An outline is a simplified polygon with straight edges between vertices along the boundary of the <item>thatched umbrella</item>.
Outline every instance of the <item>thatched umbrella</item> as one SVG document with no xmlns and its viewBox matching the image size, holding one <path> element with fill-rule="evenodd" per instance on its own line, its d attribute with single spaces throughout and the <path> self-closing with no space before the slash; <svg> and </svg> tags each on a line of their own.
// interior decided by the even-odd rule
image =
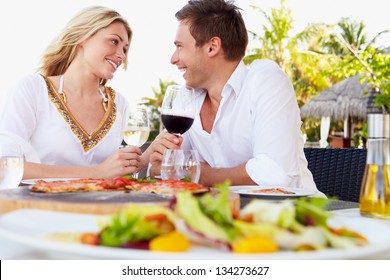
<svg viewBox="0 0 390 280">
<path fill-rule="evenodd" d="M 372 108 L 372 100 L 373 96 L 370 94 L 364 94 L 370 89 L 366 82 L 362 84 L 358 75 L 355 76 L 351 77 L 344 80 L 323 91 L 314 97 L 301 107 L 301 113 L 302 117 L 320 118 L 325 117 L 329 117 L 336 120 L 345 120 L 349 118 L 356 118 L 361 120 L 365 120 L 367 115 L 367 108 Z"/>
<path fill-rule="evenodd" d="M 342 81 L 323 91 L 314 97 L 301 107 L 301 113 L 302 117 L 308 117 L 322 119 L 322 123 L 326 124 L 328 131 L 329 129 L 329 119 L 340 120 L 344 120 L 344 137 L 350 140 L 352 133 L 352 118 L 364 121 L 367 117 L 367 113 L 379 112 L 379 108 L 374 105 L 376 94 L 375 92 L 371 92 L 369 87 L 366 82 L 362 83 L 360 81 L 360 77 L 357 75 Z M 320 142 L 324 141 L 322 134 Z"/>
</svg>

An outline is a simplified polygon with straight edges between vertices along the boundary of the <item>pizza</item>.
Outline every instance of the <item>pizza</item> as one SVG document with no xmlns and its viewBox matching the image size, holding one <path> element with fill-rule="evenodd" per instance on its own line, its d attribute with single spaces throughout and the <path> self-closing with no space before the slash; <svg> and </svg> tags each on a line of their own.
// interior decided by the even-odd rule
<svg viewBox="0 0 390 280">
<path fill-rule="evenodd" d="M 188 191 L 195 194 L 200 193 L 209 192 L 209 187 L 196 183 L 192 182 L 188 182 L 181 180 L 176 180 L 170 179 L 168 180 L 155 180 L 148 182 L 134 183 L 130 185 L 126 185 L 125 188 L 130 191 L 140 192 L 147 193 L 152 193 L 164 196 L 174 196 L 177 192 L 182 191 Z"/>
<path fill-rule="evenodd" d="M 136 179 L 131 176 L 123 176 L 119 177 L 116 177 L 112 179 L 92 179 L 88 178 L 65 180 L 51 181 L 39 180 L 29 189 L 34 192 L 49 193 L 82 192 L 113 191 L 131 191 L 143 193 L 151 193 L 166 196 L 174 196 L 178 191 L 185 190 L 194 193 L 201 193 L 209 191 L 209 188 L 203 185 L 191 182 L 188 182 L 180 180 L 158 180 Z"/>
<path fill-rule="evenodd" d="M 112 184 L 108 180 L 102 179 L 97 179 L 83 178 L 81 179 L 61 180 L 55 181 L 37 180 L 35 184 L 29 189 L 34 192 L 53 193 L 76 192 L 83 192 L 106 191 L 116 191 L 120 190 L 124 191 L 125 189 L 123 185 L 118 185 Z"/>
<path fill-rule="evenodd" d="M 253 193 L 257 193 L 274 194 L 295 194 L 294 192 L 285 190 L 286 189 L 280 188 L 269 188 L 265 189 L 253 190 L 249 190 L 246 192 Z"/>
</svg>

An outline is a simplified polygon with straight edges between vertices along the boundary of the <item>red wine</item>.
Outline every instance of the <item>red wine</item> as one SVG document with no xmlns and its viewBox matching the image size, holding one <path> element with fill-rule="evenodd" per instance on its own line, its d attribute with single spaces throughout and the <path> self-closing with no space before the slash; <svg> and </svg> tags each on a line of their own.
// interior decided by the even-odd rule
<svg viewBox="0 0 390 280">
<path fill-rule="evenodd" d="M 161 120 L 168 132 L 176 134 L 182 134 L 186 132 L 191 126 L 193 123 L 194 119 L 192 118 L 181 116 L 171 115 L 165 114 L 161 114 Z"/>
</svg>

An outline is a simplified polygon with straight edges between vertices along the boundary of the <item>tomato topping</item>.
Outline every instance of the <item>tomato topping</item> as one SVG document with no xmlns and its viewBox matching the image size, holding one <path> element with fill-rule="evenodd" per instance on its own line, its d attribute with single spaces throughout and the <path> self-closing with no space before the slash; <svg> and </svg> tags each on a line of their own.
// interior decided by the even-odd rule
<svg viewBox="0 0 390 280">
<path fill-rule="evenodd" d="M 82 244 L 93 245 L 98 245 L 99 243 L 99 238 L 98 234 L 94 233 L 85 233 L 80 236 L 80 241 Z"/>
</svg>

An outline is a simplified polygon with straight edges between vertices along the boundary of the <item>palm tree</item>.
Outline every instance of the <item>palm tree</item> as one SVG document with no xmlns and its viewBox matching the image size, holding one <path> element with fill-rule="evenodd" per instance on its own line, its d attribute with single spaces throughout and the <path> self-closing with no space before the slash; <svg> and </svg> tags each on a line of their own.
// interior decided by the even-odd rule
<svg viewBox="0 0 390 280">
<path fill-rule="evenodd" d="M 260 47 L 249 50 L 243 61 L 247 64 L 251 63 L 254 59 L 269 58 L 277 62 L 288 75 L 293 84 L 299 105 L 301 106 L 318 93 L 347 77 L 361 73 L 363 64 L 356 58 L 360 55 L 351 55 L 352 53 L 361 54 L 367 64 L 375 65 L 383 67 L 378 73 L 386 73 L 386 57 L 373 54 L 371 46 L 380 35 L 387 31 L 380 32 L 370 41 L 365 32 L 365 26 L 363 22 L 355 22 L 347 18 L 342 18 L 335 26 L 322 23 L 311 24 L 294 36 L 290 36 L 294 21 L 291 11 L 285 6 L 285 0 L 281 0 L 279 9 L 273 8 L 269 14 L 257 7 L 251 7 L 260 11 L 265 18 L 265 22 L 261 25 L 262 35 L 250 31 L 254 39 L 260 43 Z M 377 77 L 384 92 L 390 92 L 386 88 L 389 82 L 383 81 L 389 76 L 383 75 Z M 390 94 L 381 96 L 381 103 L 390 106 Z M 312 123 L 307 123 L 305 129 L 312 129 Z"/>
<path fill-rule="evenodd" d="M 262 37 L 254 32 L 249 31 L 250 34 L 252 34 L 254 40 L 258 40 L 261 44 L 261 48 L 253 49 L 251 53 L 245 57 L 244 62 L 249 63 L 255 59 L 264 58 L 264 57 L 269 58 L 273 60 L 278 63 L 283 69 L 286 58 L 286 42 L 288 38 L 288 34 L 293 27 L 293 19 L 291 15 L 291 10 L 285 6 L 285 0 L 281 0 L 281 5 L 280 9 L 271 8 L 271 15 L 268 15 L 265 11 L 260 8 L 255 6 L 251 6 L 252 8 L 261 12 L 268 22 L 270 26 L 263 25 L 262 28 L 264 30 L 264 34 Z"/>
<path fill-rule="evenodd" d="M 255 40 L 259 41 L 260 47 L 249 50 L 244 62 L 248 64 L 256 59 L 267 58 L 271 59 L 278 63 L 291 79 L 296 93 L 298 102 L 300 106 L 320 91 L 330 86 L 332 79 L 331 75 L 327 75 L 330 71 L 329 55 L 325 54 L 323 50 L 319 48 L 322 38 L 328 31 L 328 26 L 321 24 L 314 24 L 310 25 L 293 37 L 289 35 L 293 28 L 293 19 L 291 10 L 286 7 L 285 0 L 281 0 L 280 8 L 273 8 L 269 14 L 257 7 L 252 6 L 252 8 L 258 10 L 264 15 L 266 22 L 262 25 L 263 35 L 249 31 Z"/>
<path fill-rule="evenodd" d="M 342 18 L 337 25 L 340 29 L 340 33 L 335 33 L 330 36 L 330 41 L 325 45 L 331 53 L 337 55 L 339 59 L 336 63 L 336 73 L 344 78 L 354 75 L 359 74 L 363 77 L 366 77 L 373 88 L 377 92 L 381 91 L 381 94 L 376 97 L 376 102 L 378 106 L 384 106 L 388 111 L 390 108 L 390 59 L 389 54 L 373 46 L 377 38 L 385 33 L 390 32 L 390 30 L 385 30 L 378 33 L 369 41 L 363 21 L 359 22 L 346 18 Z"/>
<path fill-rule="evenodd" d="M 336 27 L 340 30 L 330 35 L 330 41 L 324 42 L 324 46 L 328 49 L 328 52 L 336 55 L 340 57 L 344 57 L 350 54 L 349 50 L 344 43 L 344 42 L 356 50 L 361 50 L 363 46 L 367 44 L 367 36 L 364 32 L 365 25 L 363 21 L 359 22 L 353 21 L 348 18 L 343 18 L 337 23 Z"/>
<path fill-rule="evenodd" d="M 385 33 L 389 32 L 390 30 L 385 30 L 378 33 L 371 39 L 369 40 L 366 32 L 365 31 L 365 25 L 363 21 L 356 21 L 349 18 L 341 18 L 341 20 L 337 23 L 336 27 L 339 28 L 334 33 L 330 35 L 329 41 L 323 43 L 326 48 L 327 48 L 329 53 L 332 53 L 342 58 L 346 56 L 351 54 L 351 49 L 359 54 L 366 50 L 374 45 L 378 37 Z"/>
</svg>

